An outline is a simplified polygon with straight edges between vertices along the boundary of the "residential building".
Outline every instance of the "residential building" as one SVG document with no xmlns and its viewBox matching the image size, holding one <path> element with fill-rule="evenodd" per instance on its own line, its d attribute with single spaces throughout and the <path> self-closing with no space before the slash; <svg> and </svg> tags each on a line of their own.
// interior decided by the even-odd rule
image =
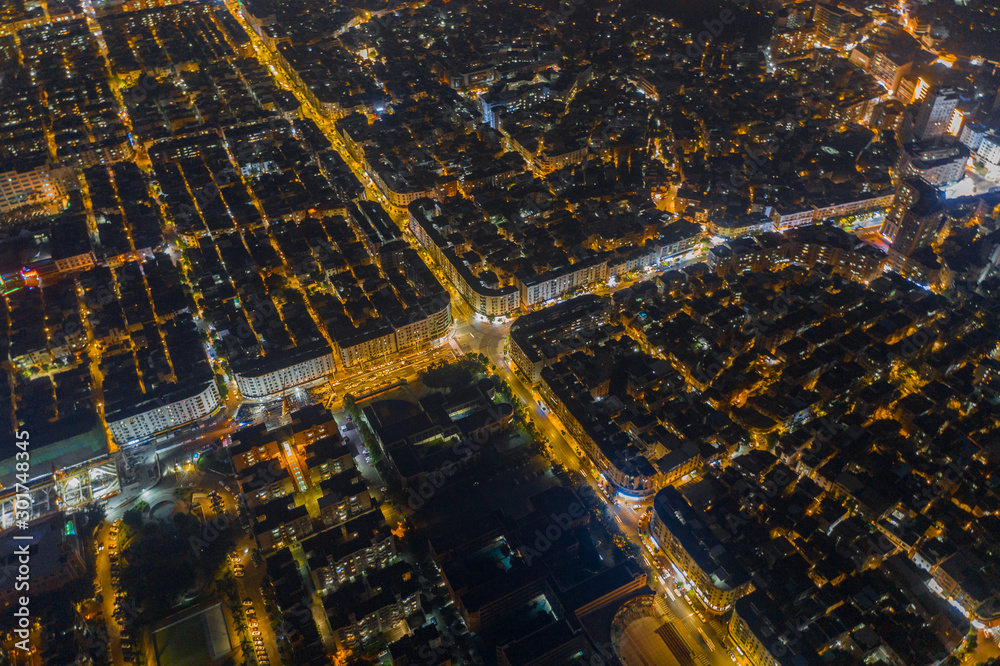
<svg viewBox="0 0 1000 666">
<path fill-rule="evenodd" d="M 328 345 L 323 343 L 275 353 L 255 360 L 234 364 L 234 373 L 237 386 L 242 396 L 248 400 L 270 399 L 280 395 L 287 390 L 332 374 L 336 368 L 332 351 Z"/>
<path fill-rule="evenodd" d="M 124 407 L 106 412 L 105 418 L 112 435 L 118 444 L 123 445 L 135 442 L 174 428 L 194 422 L 215 412 L 222 405 L 215 378 L 200 383 L 179 387 L 172 387 L 166 391 L 158 393 Z"/>
<path fill-rule="evenodd" d="M 668 486 L 656 493 L 649 525 L 649 535 L 693 587 L 697 595 L 707 608 L 717 613 L 722 613 L 730 609 L 737 600 L 752 590 L 752 586 L 749 574 L 740 563 L 734 546 L 723 543 L 716 535 L 723 532 L 713 529 L 712 521 L 691 506 L 681 493 L 674 486 Z"/>
</svg>

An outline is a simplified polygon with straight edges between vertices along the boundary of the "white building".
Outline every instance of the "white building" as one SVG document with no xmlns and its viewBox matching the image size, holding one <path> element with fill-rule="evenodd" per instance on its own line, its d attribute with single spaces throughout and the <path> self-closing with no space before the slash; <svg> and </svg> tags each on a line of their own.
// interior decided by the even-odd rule
<svg viewBox="0 0 1000 666">
<path fill-rule="evenodd" d="M 397 351 L 402 351 L 409 348 L 444 337 L 447 333 L 452 323 L 450 304 L 450 299 L 446 293 L 442 293 L 440 298 L 435 301 L 429 301 L 423 307 L 407 309 L 407 314 L 411 316 L 411 320 L 404 323 L 394 322 Z"/>
<path fill-rule="evenodd" d="M 897 179 L 900 180 L 914 177 L 923 179 L 937 187 L 944 187 L 957 182 L 964 177 L 966 164 L 969 156 L 969 150 L 963 143 L 954 140 L 938 142 L 913 142 L 904 147 L 897 170 Z"/>
<path fill-rule="evenodd" d="M 958 139 L 972 151 L 978 151 L 987 132 L 986 126 L 978 123 L 968 123 L 963 127 Z"/>
<path fill-rule="evenodd" d="M 802 210 L 792 209 L 783 211 L 778 207 L 773 208 L 771 214 L 775 229 L 780 230 L 819 222 L 826 220 L 878 211 L 891 205 L 895 197 L 895 190 L 889 191 L 866 198 Z"/>
<path fill-rule="evenodd" d="M 977 156 L 985 162 L 995 165 L 1000 165 L 1000 135 L 993 131 L 991 131 L 983 137 L 980 145 L 977 150 Z"/>
<path fill-rule="evenodd" d="M 595 259 L 583 261 L 560 269 L 549 271 L 542 275 L 532 277 L 526 280 L 518 280 L 521 306 L 526 307 L 544 302 L 559 297 L 580 287 L 607 280 L 608 274 L 608 263 L 606 259 Z"/>
<path fill-rule="evenodd" d="M 0 213 L 9 213 L 23 207 L 34 206 L 40 206 L 47 209 L 51 208 L 52 213 L 56 212 L 62 207 L 64 196 L 62 189 L 56 180 L 52 178 L 48 170 L 43 168 L 37 168 L 31 171 L 23 172 L 11 171 L 0 173 Z"/>
<path fill-rule="evenodd" d="M 220 406 L 221 400 L 215 380 L 211 379 L 187 388 L 155 396 L 120 410 L 106 414 L 108 427 L 115 441 L 119 444 L 127 444 L 195 421 L 211 414 Z"/>
<path fill-rule="evenodd" d="M 513 285 L 503 286 L 492 280 L 488 283 L 470 268 L 442 232 L 449 229 L 448 222 L 436 220 L 441 213 L 441 205 L 435 201 L 428 199 L 409 206 L 409 228 L 420 244 L 432 257 L 437 266 L 442 270 L 463 297 L 476 312 L 486 316 L 506 316 L 518 309 L 520 304 L 520 291 Z"/>
<path fill-rule="evenodd" d="M 242 396 L 247 399 L 257 400 L 279 395 L 286 390 L 333 373 L 336 369 L 333 354 L 329 346 L 324 344 L 316 347 L 297 349 L 284 353 L 278 353 L 238 367 L 234 368 L 237 386 Z"/>
<path fill-rule="evenodd" d="M 924 100 L 918 112 L 914 125 L 914 137 L 919 140 L 926 140 L 938 137 L 945 133 L 948 127 L 959 101 L 959 95 L 951 88 L 937 88 L 930 92 Z"/>
</svg>

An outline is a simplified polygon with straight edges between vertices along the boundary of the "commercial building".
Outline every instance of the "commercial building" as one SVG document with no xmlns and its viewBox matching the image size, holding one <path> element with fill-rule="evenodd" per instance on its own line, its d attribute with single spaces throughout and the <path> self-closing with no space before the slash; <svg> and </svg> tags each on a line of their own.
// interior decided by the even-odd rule
<svg viewBox="0 0 1000 666">
<path fill-rule="evenodd" d="M 4 572 L 0 584 L 0 602 L 12 613 L 15 602 L 19 597 L 41 595 L 55 590 L 88 574 L 82 546 L 76 532 L 76 526 L 73 518 L 60 511 L 42 520 L 31 523 L 24 529 L 7 530 L 0 539 L 0 566 Z M 26 544 L 30 551 L 29 575 L 23 578 L 16 575 L 19 567 L 25 563 L 18 553 Z M 27 581 L 27 587 L 15 586 L 19 579 Z"/>
<path fill-rule="evenodd" d="M 795 630 L 777 604 L 770 599 L 766 591 L 760 590 L 736 601 L 729 623 L 729 635 L 742 655 L 754 666 L 795 666 L 816 663 L 823 659 L 802 640 L 801 634 Z"/>
<path fill-rule="evenodd" d="M 449 395 L 435 393 L 425 396 L 412 405 L 408 415 L 402 415 L 381 407 L 379 401 L 367 406 L 363 409 L 363 417 L 373 432 L 377 445 L 382 451 L 392 472 L 400 481 L 404 489 L 421 487 L 430 479 L 448 478 L 452 475 L 441 471 L 464 469 L 479 459 L 481 445 L 509 427 L 513 417 L 513 408 L 507 403 L 493 404 L 494 387 L 492 379 L 484 378 L 463 395 Z"/>
<path fill-rule="evenodd" d="M 925 141 L 939 137 L 946 133 L 953 114 L 960 100 L 957 92 L 953 89 L 937 87 L 931 90 L 922 101 L 914 122 L 913 133 L 914 140 Z"/>
<path fill-rule="evenodd" d="M 897 191 L 896 198 L 883 223 L 881 233 L 890 243 L 890 258 L 893 253 L 908 257 L 921 248 L 929 244 L 940 230 L 943 212 L 940 195 L 934 187 L 925 181 L 916 179 L 909 179 L 901 183 Z"/>
<path fill-rule="evenodd" d="M 725 612 L 741 597 L 751 591 L 752 586 L 748 572 L 741 566 L 733 545 L 728 546 L 719 540 L 712 525 L 712 521 L 691 506 L 681 493 L 674 486 L 667 486 L 656 494 L 648 529 L 651 538 L 670 559 L 693 587 L 698 597 L 711 610 L 718 613 Z"/>
<path fill-rule="evenodd" d="M 958 182 L 964 177 L 966 165 L 969 157 L 969 149 L 957 140 L 937 139 L 928 141 L 917 141 L 906 144 L 903 148 L 897 168 L 897 179 L 920 178 L 937 187 L 944 187 Z"/>
<path fill-rule="evenodd" d="M 851 33 L 855 17 L 847 10 L 837 6 L 817 1 L 813 16 L 816 29 L 816 39 L 826 47 L 838 49 L 846 44 Z"/>
<path fill-rule="evenodd" d="M 121 445 L 141 440 L 162 432 L 188 424 L 210 415 L 219 408 L 221 401 L 216 380 L 210 379 L 203 382 L 181 387 L 172 387 L 165 391 L 152 395 L 126 406 L 105 413 L 105 418 L 114 440 Z"/>
<path fill-rule="evenodd" d="M 520 308 L 520 291 L 516 285 L 500 286 L 495 275 L 486 273 L 475 273 L 469 264 L 459 254 L 450 237 L 451 232 L 448 216 L 449 212 L 446 206 L 430 199 L 421 199 L 408 206 L 409 228 L 420 244 L 430 255 L 463 297 L 475 311 L 486 316 L 506 316 Z"/>
<path fill-rule="evenodd" d="M 558 346 L 553 344 L 554 339 L 564 339 L 568 342 L 573 338 L 589 341 L 607 320 L 609 300 L 593 295 L 585 295 L 540 311 L 527 314 L 517 319 L 511 326 L 509 341 L 509 352 L 515 368 L 532 384 L 536 384 L 541 378 L 542 369 L 558 361 L 562 356 L 575 350 L 579 345 L 566 344 Z"/>
<path fill-rule="evenodd" d="M 336 367 L 331 348 L 324 343 L 302 347 L 287 351 L 282 351 L 256 360 L 234 364 L 234 373 L 237 386 L 242 396 L 249 400 L 269 399 L 282 394 L 286 390 L 324 377 L 333 373 Z"/>
<path fill-rule="evenodd" d="M 31 209 L 39 213 L 54 214 L 60 210 L 65 203 L 65 196 L 61 185 L 47 169 L 39 167 L 27 172 L 11 171 L 0 173 L 0 213 L 8 214 L 25 209 Z"/>
<path fill-rule="evenodd" d="M 520 295 L 520 306 L 524 309 L 556 299 L 579 288 L 607 280 L 608 274 L 608 260 L 603 257 L 594 257 L 576 263 L 551 270 L 541 275 L 534 275 L 518 279 L 517 284 Z"/>
<path fill-rule="evenodd" d="M 808 224 L 845 217 L 851 215 L 860 215 L 880 211 L 891 204 L 895 196 L 895 190 L 889 190 L 865 198 L 820 206 L 814 205 L 810 209 L 802 210 L 790 209 L 786 206 L 776 206 L 772 209 L 771 214 L 775 230 L 781 230 Z"/>
</svg>

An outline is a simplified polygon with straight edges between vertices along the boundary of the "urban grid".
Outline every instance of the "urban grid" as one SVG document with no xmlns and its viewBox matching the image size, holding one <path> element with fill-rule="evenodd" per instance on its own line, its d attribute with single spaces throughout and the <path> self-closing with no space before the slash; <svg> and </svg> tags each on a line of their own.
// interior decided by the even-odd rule
<svg viewBox="0 0 1000 666">
<path fill-rule="evenodd" d="M 0 666 L 563 666 L 936 666 L 1000 664 L 1000 3 L 987 0 L 0 0 Z"/>
</svg>

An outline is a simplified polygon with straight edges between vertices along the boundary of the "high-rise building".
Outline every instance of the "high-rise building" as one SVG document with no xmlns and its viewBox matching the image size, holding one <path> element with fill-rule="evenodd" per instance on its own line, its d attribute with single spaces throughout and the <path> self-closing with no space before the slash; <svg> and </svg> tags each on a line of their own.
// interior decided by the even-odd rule
<svg viewBox="0 0 1000 666">
<path fill-rule="evenodd" d="M 833 48 L 839 48 L 845 45 L 849 36 L 852 23 L 852 14 L 847 11 L 836 6 L 818 2 L 814 11 L 813 18 L 816 28 L 816 39 L 825 46 Z"/>
<path fill-rule="evenodd" d="M 988 129 L 984 124 L 978 123 L 966 123 L 963 127 L 958 139 L 973 152 L 978 151 L 987 133 Z"/>
<path fill-rule="evenodd" d="M 966 166 L 970 153 L 969 149 L 959 141 L 949 137 L 943 137 L 938 139 L 923 141 L 914 141 L 906 144 L 903 148 L 897 168 L 897 179 L 919 178 L 937 187 L 946 187 L 958 182 L 965 176 Z"/>
<path fill-rule="evenodd" d="M 871 61 L 868 71 L 893 94 L 897 94 L 902 80 L 905 76 L 909 74 L 913 64 L 913 51 L 899 49 L 901 50 L 881 50 L 877 51 Z"/>
<path fill-rule="evenodd" d="M 982 137 L 976 151 L 978 157 L 985 162 L 995 165 L 1000 164 L 1000 133 L 991 130 L 985 133 Z"/>
<path fill-rule="evenodd" d="M 918 250 L 930 244 L 940 229 L 943 213 L 941 198 L 936 188 L 922 179 L 909 178 L 900 184 L 894 201 L 882 226 L 882 234 L 890 243 L 890 256 L 894 255 L 908 257 Z"/>
<path fill-rule="evenodd" d="M 938 137 L 946 132 L 954 111 L 958 104 L 959 98 L 957 92 L 950 88 L 935 88 L 928 92 L 921 105 L 914 123 L 914 140 L 925 140 Z"/>
</svg>

